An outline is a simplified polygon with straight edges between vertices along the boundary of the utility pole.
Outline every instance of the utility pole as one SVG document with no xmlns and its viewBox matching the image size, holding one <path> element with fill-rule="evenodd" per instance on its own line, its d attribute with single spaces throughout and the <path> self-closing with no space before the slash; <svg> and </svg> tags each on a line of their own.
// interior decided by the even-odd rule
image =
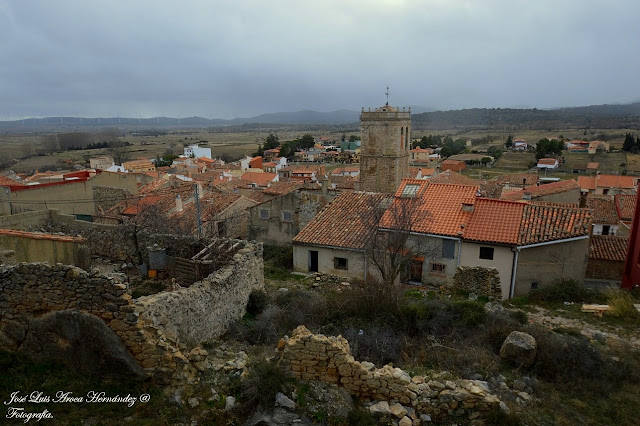
<svg viewBox="0 0 640 426">
<path fill-rule="evenodd" d="M 195 203 L 196 207 L 197 227 L 197 231 L 198 237 L 202 237 L 202 226 L 201 213 L 200 198 L 198 185 L 197 182 L 194 186 Z"/>
</svg>

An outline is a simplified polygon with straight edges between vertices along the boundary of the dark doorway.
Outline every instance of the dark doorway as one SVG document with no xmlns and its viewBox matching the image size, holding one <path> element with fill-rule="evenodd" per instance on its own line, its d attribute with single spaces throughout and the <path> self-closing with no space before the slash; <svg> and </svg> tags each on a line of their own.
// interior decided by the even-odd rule
<svg viewBox="0 0 640 426">
<path fill-rule="evenodd" d="M 318 251 L 311 251 L 310 249 L 309 254 L 309 272 L 318 272 Z"/>
<path fill-rule="evenodd" d="M 413 282 L 417 283 L 421 283 L 422 279 L 423 265 L 423 260 L 417 259 L 412 259 L 410 265 L 410 281 Z"/>
</svg>

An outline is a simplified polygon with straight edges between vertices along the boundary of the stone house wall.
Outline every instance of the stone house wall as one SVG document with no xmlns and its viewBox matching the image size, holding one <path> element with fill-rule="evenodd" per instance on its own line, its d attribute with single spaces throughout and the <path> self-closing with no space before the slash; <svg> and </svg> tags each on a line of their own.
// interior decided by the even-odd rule
<svg viewBox="0 0 640 426">
<path fill-rule="evenodd" d="M 109 277 L 67 265 L 51 265 L 40 263 L 23 263 L 8 267 L 0 267 L 0 349 L 17 351 L 28 333 L 30 322 L 49 312 L 73 310 L 89 313 L 103 320 L 122 340 L 128 350 L 144 369 L 145 374 L 161 383 L 168 383 L 172 380 L 193 377 L 194 369 L 202 369 L 203 350 L 198 348 L 188 351 L 194 345 L 218 337 L 226 331 L 229 325 L 243 315 L 250 292 L 263 287 L 262 244 L 245 243 L 227 264 L 200 282 L 194 283 L 190 288 L 132 300 L 124 285 Z"/>
<path fill-rule="evenodd" d="M 500 300 L 502 299 L 502 291 L 499 272 L 496 268 L 478 267 L 465 267 L 463 266 L 458 268 L 454 277 L 454 289 L 475 294 L 481 296 L 485 296 Z"/>
<path fill-rule="evenodd" d="M 444 383 L 421 376 L 410 377 L 408 373 L 398 368 L 394 368 L 388 365 L 377 370 L 372 363 L 356 361 L 351 354 L 349 343 L 343 337 L 329 337 L 313 334 L 303 326 L 299 326 L 288 339 L 281 340 L 278 345 L 280 363 L 292 372 L 296 378 L 304 380 L 317 380 L 343 387 L 352 394 L 364 400 L 376 400 L 391 401 L 412 407 L 420 414 L 426 414 L 437 420 L 442 420 L 452 416 L 463 418 L 475 419 L 500 404 L 499 398 L 490 393 L 484 382 L 469 380 L 445 381 Z"/>
</svg>

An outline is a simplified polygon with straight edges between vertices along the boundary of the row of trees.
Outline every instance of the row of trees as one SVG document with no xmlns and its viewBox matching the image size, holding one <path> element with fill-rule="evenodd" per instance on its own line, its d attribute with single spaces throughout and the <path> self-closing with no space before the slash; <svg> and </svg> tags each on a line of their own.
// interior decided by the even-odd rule
<svg viewBox="0 0 640 426">
<path fill-rule="evenodd" d="M 264 143 L 259 145 L 257 150 L 254 154 L 254 156 L 260 156 L 264 155 L 264 151 L 278 147 L 280 147 L 280 156 L 290 158 L 293 156 L 296 151 L 312 148 L 315 144 L 315 138 L 310 134 L 305 134 L 300 138 L 291 141 L 287 141 L 281 144 L 278 135 L 270 133 L 266 138 Z"/>
<path fill-rule="evenodd" d="M 553 154 L 557 155 L 561 155 L 564 147 L 564 142 L 557 140 L 550 140 L 545 138 L 538 141 L 536 148 L 536 160 L 547 157 Z"/>
<path fill-rule="evenodd" d="M 636 154 L 640 153 L 640 136 L 634 137 L 633 133 L 626 133 L 623 145 L 623 151 L 630 152 Z"/>
</svg>

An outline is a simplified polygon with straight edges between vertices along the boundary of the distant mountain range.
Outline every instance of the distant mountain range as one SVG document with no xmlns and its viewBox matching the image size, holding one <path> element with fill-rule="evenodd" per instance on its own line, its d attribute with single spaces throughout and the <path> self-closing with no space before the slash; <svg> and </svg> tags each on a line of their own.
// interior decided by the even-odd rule
<svg viewBox="0 0 640 426">
<path fill-rule="evenodd" d="M 640 128 L 640 101 L 635 103 L 616 105 L 604 105 L 551 109 L 483 108 L 443 111 L 412 105 L 412 126 L 416 129 L 428 130 L 468 128 L 525 129 L 598 128 Z M 344 110 L 321 112 L 309 110 L 271 113 L 246 118 L 224 119 L 210 119 L 199 117 L 177 118 L 165 117 L 143 118 L 113 118 L 48 117 L 9 121 L 0 121 L 0 132 L 55 132 L 79 130 L 91 131 L 108 127 L 117 127 L 131 131 L 137 129 L 158 129 L 203 128 L 220 131 L 225 127 L 232 127 L 236 130 L 260 128 L 261 123 L 265 127 L 295 126 L 330 126 L 353 125 L 358 123 L 360 111 Z"/>
</svg>

